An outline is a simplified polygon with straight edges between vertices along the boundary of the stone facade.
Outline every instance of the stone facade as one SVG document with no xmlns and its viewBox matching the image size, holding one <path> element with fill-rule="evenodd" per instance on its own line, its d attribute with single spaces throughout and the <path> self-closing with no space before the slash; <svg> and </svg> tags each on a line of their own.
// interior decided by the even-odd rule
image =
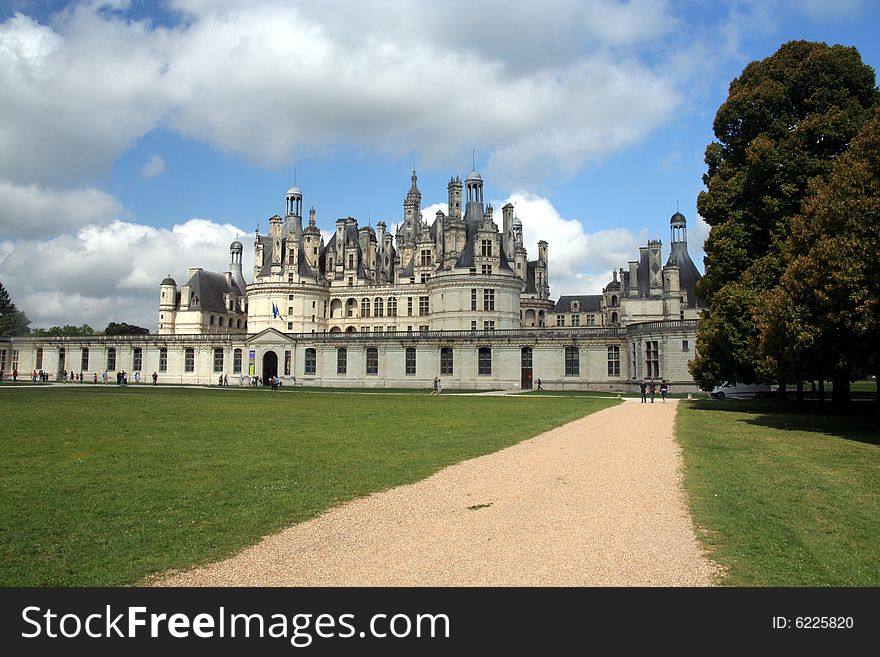
<svg viewBox="0 0 880 657">
<path fill-rule="evenodd" d="M 539 377 L 546 389 L 631 390 L 641 378 L 665 378 L 680 389 L 696 390 L 686 367 L 694 348 L 700 304 L 694 288 L 700 276 L 687 253 L 685 218 L 678 212 L 671 218 L 672 248 L 665 266 L 661 261 L 661 242 L 652 239 L 627 266 L 615 272 L 601 294 L 550 298 L 548 243 L 539 241 L 537 259 L 528 260 L 521 223 L 511 204 L 504 205 L 500 227 L 495 221 L 493 207 L 483 205 L 483 178 L 474 170 L 464 180 L 454 176 L 447 185 L 448 215 L 439 211 L 430 224 L 423 219 L 415 171 L 403 204 L 403 219 L 393 236 L 380 221 L 376 228 L 359 226 L 354 218 L 337 219 L 333 235 L 326 243 L 317 226 L 313 207 L 306 227 L 302 226 L 302 191 L 292 186 L 285 198 L 285 217 L 271 216 L 268 235 L 255 234 L 253 283 L 244 282 L 241 242 L 231 244 L 229 272 L 215 273 L 192 267 L 182 287 L 169 277 L 160 284 L 158 334 L 149 336 L 68 338 L 15 338 L 0 344 L 0 367 L 10 372 L 13 352 L 20 371 L 45 370 L 55 379 L 64 371 L 90 373 L 142 371 L 142 381 L 157 373 L 161 383 L 213 384 L 225 374 L 233 385 L 250 376 L 279 377 L 285 384 L 333 387 L 429 387 L 435 376 L 442 377 L 445 389 L 468 388 L 531 389 Z"/>
</svg>

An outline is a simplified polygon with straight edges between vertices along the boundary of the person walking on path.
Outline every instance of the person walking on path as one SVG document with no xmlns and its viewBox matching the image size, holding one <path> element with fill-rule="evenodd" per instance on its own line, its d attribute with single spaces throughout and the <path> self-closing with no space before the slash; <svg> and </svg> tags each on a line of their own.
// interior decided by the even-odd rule
<svg viewBox="0 0 880 657">
<path fill-rule="evenodd" d="M 158 376 L 156 372 L 154 370 L 154 373 L 152 375 L 152 381 L 154 386 L 158 385 L 157 384 Z"/>
<path fill-rule="evenodd" d="M 668 385 L 667 380 L 663 379 L 660 385 L 660 392 L 663 403 L 665 403 L 667 398 L 668 390 Z"/>
<path fill-rule="evenodd" d="M 435 376 L 433 380 L 432 390 L 430 394 L 434 395 L 438 394 L 438 377 Z"/>
<path fill-rule="evenodd" d="M 652 403 L 654 403 L 656 387 L 656 383 L 652 378 L 649 383 L 650 401 Z"/>
<path fill-rule="evenodd" d="M 646 403 L 646 399 L 647 385 L 646 381 L 643 378 L 640 383 L 641 401 L 641 403 Z"/>
<path fill-rule="evenodd" d="M 537 389 L 538 391 L 542 391 L 543 389 L 542 385 L 542 381 L 539 377 L 537 380 Z"/>
</svg>

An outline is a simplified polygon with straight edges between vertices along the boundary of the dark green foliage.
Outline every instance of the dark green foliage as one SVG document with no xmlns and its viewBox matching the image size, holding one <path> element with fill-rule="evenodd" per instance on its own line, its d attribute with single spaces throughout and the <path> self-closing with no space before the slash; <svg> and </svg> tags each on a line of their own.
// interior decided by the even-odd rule
<svg viewBox="0 0 880 657">
<path fill-rule="evenodd" d="M 108 336 L 121 335 L 150 335 L 150 330 L 149 329 L 125 323 L 110 322 L 104 332 L 104 334 Z"/>
<path fill-rule="evenodd" d="M 785 44 L 770 58 L 749 64 L 731 84 L 728 99 L 719 109 L 713 126 L 717 140 L 706 148 L 706 190 L 698 196 L 698 210 L 712 228 L 706 243 L 705 274 L 698 287 L 698 294 L 707 301 L 709 310 L 702 319 L 697 347 L 701 357 L 692 362 L 691 369 L 696 381 L 705 388 L 721 382 L 720 376 L 732 376 L 747 382 L 768 374 L 756 358 L 758 333 L 751 319 L 756 308 L 747 306 L 764 293 L 777 287 L 786 265 L 786 247 L 793 218 L 800 213 L 811 179 L 826 179 L 836 158 L 845 152 L 880 100 L 874 70 L 862 62 L 857 49 L 799 41 Z"/>
<path fill-rule="evenodd" d="M 17 336 L 28 335 L 30 331 L 29 327 L 30 321 L 23 311 L 19 311 L 13 303 L 9 294 L 2 282 L 0 282 L 0 336 Z"/>
<path fill-rule="evenodd" d="M 34 329 L 31 334 L 37 337 L 62 337 L 85 336 L 95 335 L 96 333 L 92 327 L 86 324 L 80 326 L 66 325 L 62 327 L 58 326 L 54 326 L 47 329 Z"/>
</svg>

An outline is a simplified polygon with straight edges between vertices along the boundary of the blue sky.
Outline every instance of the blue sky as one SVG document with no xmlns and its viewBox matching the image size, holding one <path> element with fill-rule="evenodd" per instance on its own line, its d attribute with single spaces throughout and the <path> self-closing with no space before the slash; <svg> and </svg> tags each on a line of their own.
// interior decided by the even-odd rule
<svg viewBox="0 0 880 657">
<path fill-rule="evenodd" d="M 639 0 L 552 0 L 545 3 L 452 0 L 441 5 L 411 0 L 390 2 L 194 0 L 57 2 L 13 0 L 0 6 L 0 280 L 37 327 L 86 322 L 99 329 L 116 320 L 155 328 L 159 281 L 168 273 L 183 283 L 189 266 L 225 271 L 230 241 L 240 235 L 247 246 L 257 223 L 265 231 L 268 217 L 283 212 L 284 194 L 296 175 L 307 208 L 315 206 L 320 229 L 330 231 L 337 217 L 354 216 L 362 223 L 399 222 L 412 166 L 417 168 L 426 218 L 444 204 L 448 177 L 468 174 L 473 158 L 486 183 L 485 196 L 497 207 L 514 200 L 532 258 L 539 238 L 549 241 L 551 295 L 597 292 L 652 237 L 669 244 L 668 218 L 678 207 L 688 217 L 691 254 L 700 269 L 706 229 L 695 208 L 715 112 L 726 97 L 728 84 L 751 61 L 769 56 L 785 41 L 803 39 L 857 47 L 867 65 L 880 66 L 876 35 L 880 4 L 869 0 L 746 0 L 730 2 Z"/>
</svg>

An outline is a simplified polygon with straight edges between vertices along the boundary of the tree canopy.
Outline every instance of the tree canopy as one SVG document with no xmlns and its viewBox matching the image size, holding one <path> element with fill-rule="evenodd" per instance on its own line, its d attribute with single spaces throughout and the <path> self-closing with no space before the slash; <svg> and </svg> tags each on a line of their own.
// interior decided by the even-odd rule
<svg viewBox="0 0 880 657">
<path fill-rule="evenodd" d="M 150 335 L 150 330 L 149 329 L 125 323 L 110 322 L 104 332 L 104 334 L 109 336 L 116 335 Z"/>
<path fill-rule="evenodd" d="M 36 337 L 65 337 L 86 336 L 97 335 L 92 327 L 87 324 L 79 326 L 67 325 L 62 326 L 53 326 L 47 329 L 38 328 L 32 331 L 32 335 Z"/>
<path fill-rule="evenodd" d="M 29 327 L 30 321 L 23 311 L 19 311 L 13 302 L 5 287 L 0 281 L 0 335 L 9 336 L 16 336 L 27 335 L 30 331 Z"/>
<path fill-rule="evenodd" d="M 730 378 L 748 382 L 772 377 L 784 383 L 786 374 L 795 374 L 800 357 L 769 337 L 761 344 L 767 350 L 759 353 L 759 324 L 770 317 L 758 314 L 758 306 L 769 312 L 767 301 L 775 292 L 788 265 L 794 218 L 800 215 L 811 186 L 827 180 L 838 157 L 845 153 L 880 101 L 874 70 L 863 63 L 857 49 L 802 41 L 786 43 L 768 59 L 750 63 L 730 85 L 728 98 L 718 111 L 714 123 L 715 141 L 706 148 L 707 173 L 702 177 L 707 189 L 697 199 L 698 210 L 712 228 L 705 245 L 705 274 L 696 291 L 709 305 L 701 317 L 697 343 L 698 356 L 690 363 L 693 376 L 704 389 Z M 793 313 L 797 308 L 775 304 L 772 312 Z M 797 324 L 797 314 L 786 317 L 789 325 Z"/>
</svg>

